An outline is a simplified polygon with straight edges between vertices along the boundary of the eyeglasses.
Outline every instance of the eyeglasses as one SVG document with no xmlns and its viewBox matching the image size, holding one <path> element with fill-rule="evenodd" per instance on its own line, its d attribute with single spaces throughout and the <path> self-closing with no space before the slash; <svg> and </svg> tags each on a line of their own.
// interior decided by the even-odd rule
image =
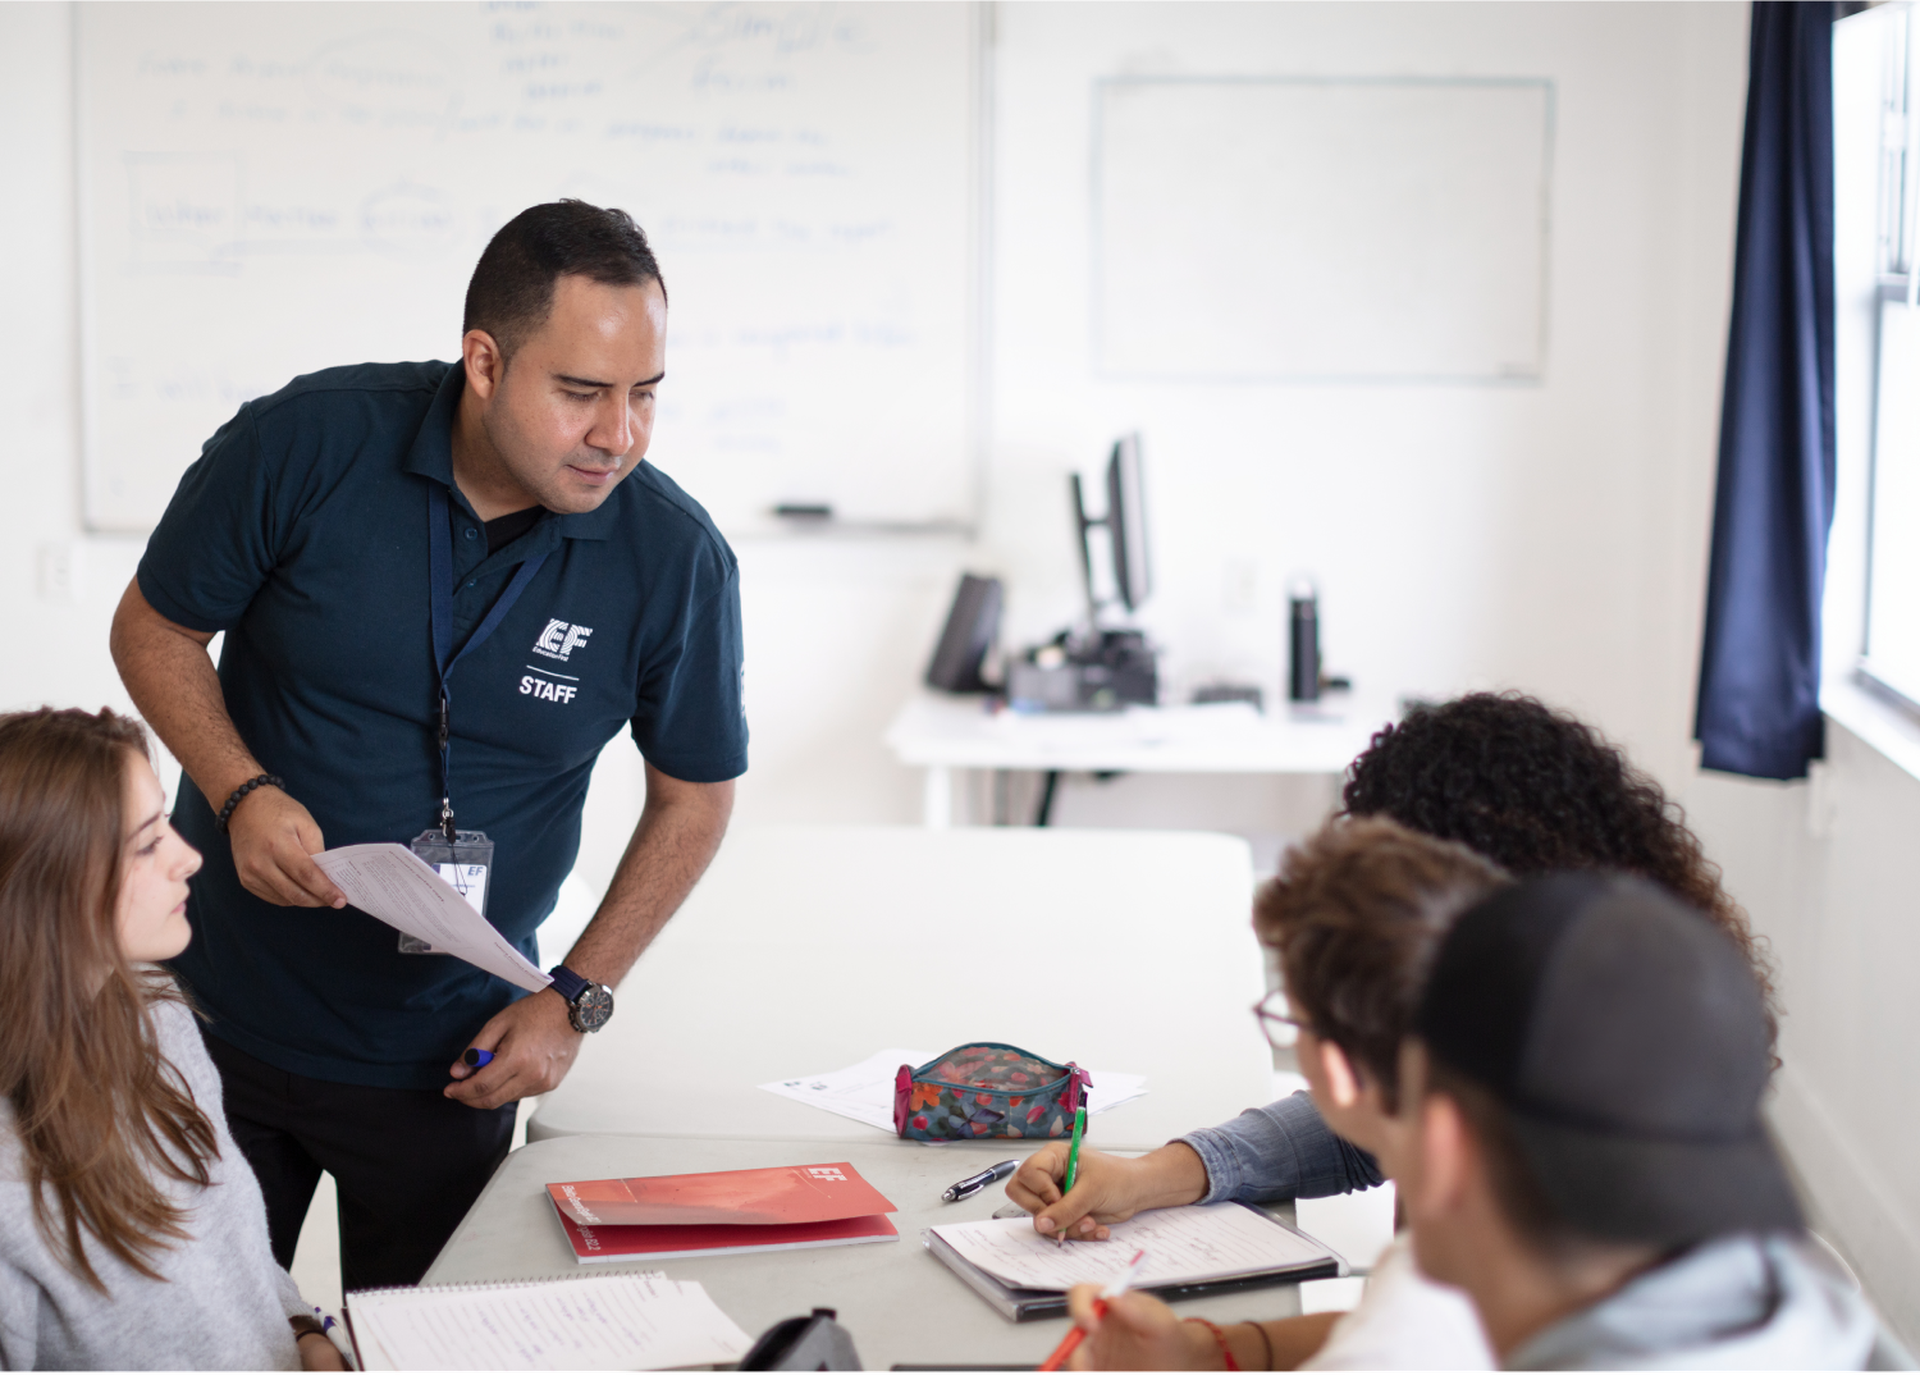
<svg viewBox="0 0 1920 1380">
<path fill-rule="evenodd" d="M 1296 1043 L 1299 1031 L 1312 1031 L 1311 1024 L 1303 1018 L 1294 1014 L 1283 988 L 1276 988 L 1251 1008 L 1271 1046 L 1279 1048 L 1290 1047 Z"/>
</svg>

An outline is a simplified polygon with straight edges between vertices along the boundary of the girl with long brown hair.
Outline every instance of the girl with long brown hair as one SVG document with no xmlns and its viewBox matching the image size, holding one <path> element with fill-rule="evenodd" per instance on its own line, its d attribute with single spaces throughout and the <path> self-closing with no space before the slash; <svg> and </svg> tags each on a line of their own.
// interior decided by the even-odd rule
<svg viewBox="0 0 1920 1380">
<path fill-rule="evenodd" d="M 188 1006 L 159 963 L 179 953 L 190 936 L 184 902 L 201 857 L 171 829 L 140 725 L 116 714 L 46 709 L 0 716 L 0 1198 L 0 1369 L 340 1369 L 342 1358 L 269 1250 L 262 1195 L 222 1116 L 219 1082 Z"/>
</svg>

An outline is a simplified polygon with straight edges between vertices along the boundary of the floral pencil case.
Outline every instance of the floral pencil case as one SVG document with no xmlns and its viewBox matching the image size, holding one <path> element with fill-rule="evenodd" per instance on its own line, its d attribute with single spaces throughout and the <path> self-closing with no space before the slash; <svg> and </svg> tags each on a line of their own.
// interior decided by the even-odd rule
<svg viewBox="0 0 1920 1380">
<path fill-rule="evenodd" d="M 902 1064 L 896 1075 L 894 1122 L 899 1137 L 926 1140 L 989 1138 L 1064 1138 L 1071 1135 L 1075 1112 L 1092 1078 L 1073 1062 L 1058 1065 L 1017 1047 L 991 1043 L 978 1043 L 955 1048 L 917 1069 Z"/>
</svg>

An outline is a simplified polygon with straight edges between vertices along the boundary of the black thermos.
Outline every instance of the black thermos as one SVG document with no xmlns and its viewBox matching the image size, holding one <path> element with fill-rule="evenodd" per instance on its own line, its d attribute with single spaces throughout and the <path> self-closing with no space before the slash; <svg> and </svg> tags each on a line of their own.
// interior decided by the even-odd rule
<svg viewBox="0 0 1920 1380">
<path fill-rule="evenodd" d="M 1290 593 L 1289 658 L 1288 699 L 1294 702 L 1314 702 L 1320 698 L 1321 680 L 1317 614 L 1317 592 L 1311 584 L 1298 583 Z"/>
</svg>

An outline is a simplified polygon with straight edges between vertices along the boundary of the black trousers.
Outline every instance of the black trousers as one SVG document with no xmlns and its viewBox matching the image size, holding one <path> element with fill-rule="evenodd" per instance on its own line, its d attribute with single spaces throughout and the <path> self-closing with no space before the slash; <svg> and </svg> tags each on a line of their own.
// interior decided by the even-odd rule
<svg viewBox="0 0 1920 1380">
<path fill-rule="evenodd" d="M 224 1110 L 235 1139 L 258 1179 L 265 1199 L 272 1250 L 283 1268 L 289 1268 L 322 1170 L 332 1175 L 337 1183 L 343 1289 L 349 1290 L 417 1283 L 508 1152 L 518 1104 L 481 1112 L 444 1096 L 441 1092 L 370 1087 L 311 1079 L 279 1070 L 207 1034 L 206 1046 L 222 1077 Z"/>
</svg>

